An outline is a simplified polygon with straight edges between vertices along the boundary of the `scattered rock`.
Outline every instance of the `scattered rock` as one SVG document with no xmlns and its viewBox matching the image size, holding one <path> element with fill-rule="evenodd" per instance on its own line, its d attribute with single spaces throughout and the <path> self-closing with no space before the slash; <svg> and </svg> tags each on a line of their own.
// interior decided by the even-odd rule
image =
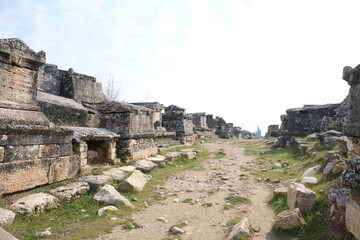
<svg viewBox="0 0 360 240">
<path fill-rule="evenodd" d="M 106 185 L 103 187 L 95 194 L 94 199 L 95 200 L 102 203 L 107 204 L 121 205 L 125 205 L 133 208 L 133 205 L 115 189 L 113 186 L 109 185 Z"/>
<path fill-rule="evenodd" d="M 125 172 L 132 172 L 136 170 L 136 167 L 134 166 L 121 166 L 123 167 L 119 167 L 118 169 Z"/>
<path fill-rule="evenodd" d="M 45 237 L 51 236 L 52 235 L 51 228 L 46 229 L 45 231 L 41 232 L 37 232 L 36 235 L 36 236 L 40 238 Z"/>
<path fill-rule="evenodd" d="M 289 188 L 281 187 L 280 188 L 276 188 L 273 192 L 273 195 L 287 195 L 288 189 Z"/>
<path fill-rule="evenodd" d="M 192 152 L 188 151 L 184 151 L 186 152 L 181 152 L 181 156 L 187 159 L 191 160 L 196 158 L 196 153 L 191 151 Z"/>
<path fill-rule="evenodd" d="M 130 176 L 121 183 L 120 188 L 121 190 L 138 191 L 142 191 L 144 187 L 148 181 L 151 177 L 151 176 L 143 174 L 141 171 L 137 170 L 135 170 Z"/>
<path fill-rule="evenodd" d="M 234 226 L 232 231 L 228 237 L 227 239 L 229 240 L 233 240 L 237 238 L 237 237 L 246 236 L 250 236 L 250 232 L 249 228 L 250 224 L 248 218 L 245 217 L 238 223 Z"/>
<path fill-rule="evenodd" d="M 278 228 L 285 230 L 295 228 L 306 224 L 306 223 L 299 209 L 300 208 L 296 208 L 292 210 L 286 210 L 280 213 L 275 217 L 274 222 L 275 226 Z"/>
<path fill-rule="evenodd" d="M 289 163 L 290 162 L 286 161 L 282 163 L 281 166 L 283 168 L 290 166 L 289 165 Z"/>
<path fill-rule="evenodd" d="M 105 207 L 104 207 L 98 210 L 97 214 L 99 215 L 97 216 L 102 216 L 104 215 L 106 211 L 115 211 L 119 210 L 117 207 L 113 206 L 107 206 Z"/>
<path fill-rule="evenodd" d="M 4 227 L 4 226 L 12 224 L 14 220 L 16 215 L 15 213 L 11 211 L 6 209 L 0 208 L 0 227 Z"/>
<path fill-rule="evenodd" d="M 279 163 L 275 163 L 273 166 L 274 170 L 275 169 L 281 168 L 281 164 Z"/>
<path fill-rule="evenodd" d="M 184 234 L 185 232 L 186 231 L 181 228 L 174 226 L 172 226 L 169 231 L 173 234 Z"/>
<path fill-rule="evenodd" d="M 90 190 L 90 187 L 88 183 L 86 182 L 75 182 L 67 185 L 58 187 L 52 190 L 49 191 L 57 196 L 57 197 L 66 201 L 69 202 L 75 198 L 80 195 L 85 194 Z"/>
<path fill-rule="evenodd" d="M 158 219 L 157 217 L 157 221 L 164 222 L 162 223 L 166 223 L 169 221 L 167 220 L 163 217 L 159 217 Z"/>
<path fill-rule="evenodd" d="M 179 152 L 167 152 L 169 153 L 165 153 L 167 154 L 165 155 L 168 160 L 173 162 L 174 161 L 180 158 L 181 157 L 181 153 Z"/>
<path fill-rule="evenodd" d="M 136 161 L 135 165 L 136 169 L 146 173 L 151 171 L 157 167 L 157 165 L 151 161 L 147 160 L 140 160 Z"/>
<path fill-rule="evenodd" d="M 18 239 L 14 237 L 14 236 L 7 232 L 2 228 L 0 226 L 0 239 L 3 240 L 18 240 Z"/>
<path fill-rule="evenodd" d="M 152 162 L 158 166 L 156 167 L 158 167 L 162 168 L 166 166 L 166 157 L 160 155 L 156 155 L 156 156 L 146 158 L 146 160 L 148 160 Z"/>
<path fill-rule="evenodd" d="M 307 186 L 308 185 L 313 185 L 318 183 L 318 179 L 315 177 L 304 177 L 301 182 L 303 184 Z"/>
<path fill-rule="evenodd" d="M 34 214 L 40 213 L 44 211 L 45 209 L 49 209 L 56 208 L 60 206 L 59 200 L 55 197 L 51 195 L 44 193 L 35 193 L 37 194 L 32 194 L 19 199 L 13 204 L 11 206 L 15 211 L 23 215 Z"/>
<path fill-rule="evenodd" d="M 90 176 L 86 176 L 79 178 L 79 181 L 87 182 L 89 185 L 91 189 L 95 190 L 99 189 L 108 184 L 111 184 L 113 180 L 112 179 L 111 177 L 104 175 L 88 175 Z"/>
<path fill-rule="evenodd" d="M 119 168 L 113 168 L 106 171 L 103 171 L 103 174 L 111 177 L 116 180 L 123 180 L 125 178 L 126 174 L 124 171 Z"/>
<path fill-rule="evenodd" d="M 302 178 L 306 177 L 310 177 L 315 175 L 319 173 L 320 173 L 321 169 L 321 165 L 317 165 L 317 166 L 312 167 L 308 169 L 303 173 Z"/>
<path fill-rule="evenodd" d="M 299 208 L 301 213 L 304 214 L 308 213 L 314 206 L 315 205 L 316 197 L 316 193 L 305 187 L 303 184 L 299 183 L 291 183 L 288 188 L 287 201 L 288 206 L 291 210 L 295 208 Z"/>
</svg>

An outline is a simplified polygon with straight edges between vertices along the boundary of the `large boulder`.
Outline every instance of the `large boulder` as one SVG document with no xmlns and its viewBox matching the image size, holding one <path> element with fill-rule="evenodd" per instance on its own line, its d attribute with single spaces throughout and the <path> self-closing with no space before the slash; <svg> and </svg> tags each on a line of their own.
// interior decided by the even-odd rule
<svg viewBox="0 0 360 240">
<path fill-rule="evenodd" d="M 234 226 L 232 231 L 228 237 L 227 239 L 229 240 L 233 240 L 238 238 L 239 237 L 246 237 L 250 236 L 250 229 L 249 231 L 250 224 L 248 218 L 245 217 L 238 223 Z"/>
<path fill-rule="evenodd" d="M 125 205 L 133 208 L 133 205 L 115 189 L 113 186 L 109 185 L 106 185 L 103 187 L 95 194 L 94 199 L 95 200 L 102 203 L 107 204 L 121 205 Z"/>
<path fill-rule="evenodd" d="M 55 197 L 51 195 L 44 193 L 35 193 L 37 194 L 32 194 L 19 199 L 13 204 L 11 206 L 15 211 L 23 215 L 34 214 L 40 213 L 47 209 L 49 209 L 56 208 L 60 206 L 59 200 Z"/>
<path fill-rule="evenodd" d="M 15 213 L 11 211 L 6 209 L 0 208 L 0 227 L 4 227 L 4 226 L 12 224 L 13 220 L 14 221 L 16 213 L 15 215 Z"/>
<path fill-rule="evenodd" d="M 121 190 L 132 191 L 142 191 L 144 187 L 148 181 L 151 177 L 148 175 L 143 174 L 141 171 L 137 170 L 135 170 L 130 176 L 121 183 L 120 188 Z"/>
<path fill-rule="evenodd" d="M 301 182 L 303 184 L 306 186 L 314 185 L 318 183 L 318 179 L 315 177 L 304 177 Z"/>
<path fill-rule="evenodd" d="M 287 201 L 288 206 L 291 210 L 295 208 L 299 208 L 301 213 L 304 214 L 308 213 L 314 206 L 316 201 L 316 193 L 305 187 L 303 184 L 299 183 L 291 183 L 288 188 Z"/>
<path fill-rule="evenodd" d="M 275 217 L 274 222 L 274 223 L 276 227 L 284 230 L 296 228 L 306 224 L 306 223 L 299 209 L 300 208 L 296 208 L 292 210 L 286 210 L 280 213 Z"/>
<path fill-rule="evenodd" d="M 88 183 L 86 182 L 75 182 L 67 185 L 58 187 L 52 190 L 49 191 L 54 194 L 59 198 L 64 200 L 68 202 L 72 201 L 72 200 L 80 195 L 86 194 L 90 189 L 90 187 Z"/>
<path fill-rule="evenodd" d="M 109 176 L 116 180 L 123 180 L 125 178 L 126 174 L 124 171 L 119 168 L 113 168 L 106 171 L 101 172 L 105 175 Z"/>
<path fill-rule="evenodd" d="M 151 161 L 149 160 L 147 160 L 143 159 L 145 160 L 140 160 L 136 161 L 135 165 L 136 169 L 146 173 L 151 171 L 157 167 L 157 165 Z"/>
<path fill-rule="evenodd" d="M 111 177 L 104 175 L 88 175 L 90 176 L 85 176 L 78 179 L 79 181 L 86 182 L 88 183 L 91 189 L 99 189 L 104 186 L 108 184 L 111 184 L 113 180 L 112 179 Z"/>
</svg>

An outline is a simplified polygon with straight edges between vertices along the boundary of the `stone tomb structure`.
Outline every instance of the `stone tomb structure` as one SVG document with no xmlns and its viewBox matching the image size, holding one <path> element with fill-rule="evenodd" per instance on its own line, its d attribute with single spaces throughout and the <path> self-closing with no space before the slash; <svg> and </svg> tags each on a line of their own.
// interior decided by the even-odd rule
<svg viewBox="0 0 360 240">
<path fill-rule="evenodd" d="M 175 105 L 171 105 L 167 107 L 166 106 L 163 116 L 163 126 L 167 131 L 172 132 L 176 132 L 176 138 L 182 142 L 183 143 L 192 145 L 195 141 L 195 137 L 193 129 L 194 128 L 192 116 L 185 113 L 185 109 L 179 107 Z"/>
<path fill-rule="evenodd" d="M 157 130 L 161 130 L 162 128 L 162 110 L 164 109 L 164 105 L 163 105 L 158 102 L 135 102 L 137 103 L 132 103 L 132 104 L 145 107 L 153 110 L 153 116 L 154 128 Z"/>
<path fill-rule="evenodd" d="M 274 125 L 269 125 L 267 131 L 266 136 L 265 134 L 265 138 L 278 137 L 279 137 L 280 133 L 280 130 L 279 125 L 273 124 Z"/>
<path fill-rule="evenodd" d="M 194 127 L 194 131 L 198 138 L 212 138 L 216 137 L 215 133 L 215 129 L 209 128 L 207 124 L 207 116 L 205 112 L 200 112 L 202 113 L 194 113 L 188 114 L 192 116 Z"/>
<path fill-rule="evenodd" d="M 74 72 L 71 68 L 67 71 L 61 70 L 55 65 L 46 64 L 40 67 L 38 74 L 38 100 L 40 104 L 42 112 L 53 122 L 57 124 L 71 126 L 81 126 L 96 127 L 99 123 L 99 115 L 96 109 L 96 106 L 107 101 L 106 97 L 103 92 L 101 83 L 96 82 L 96 78 L 94 77 Z"/>
<path fill-rule="evenodd" d="M 73 131 L 51 126 L 50 122 L 46 116 L 40 111 L 40 107 L 37 100 L 37 71 L 39 67 L 45 63 L 45 52 L 41 51 L 37 53 L 32 50 L 20 39 L 0 39 L 0 159 L 0 195 L 11 193 L 33 188 L 37 186 L 64 180 L 73 177 L 78 173 L 79 167 L 78 156 L 72 155 L 72 142 Z"/>
<path fill-rule="evenodd" d="M 158 149 L 153 139 L 155 137 L 154 118 L 154 111 L 148 108 L 132 104 L 115 102 L 110 102 L 98 106 L 98 110 L 101 112 L 100 119 L 100 127 L 110 130 L 120 135 L 120 137 L 117 141 L 117 152 L 121 159 L 125 161 L 142 159 L 157 153 Z"/>
</svg>

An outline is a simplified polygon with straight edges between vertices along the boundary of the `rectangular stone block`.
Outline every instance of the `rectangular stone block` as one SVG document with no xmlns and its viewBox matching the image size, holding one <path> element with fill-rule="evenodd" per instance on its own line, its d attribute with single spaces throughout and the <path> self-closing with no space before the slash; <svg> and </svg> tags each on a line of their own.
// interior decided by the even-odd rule
<svg viewBox="0 0 360 240">
<path fill-rule="evenodd" d="M 39 145 L 25 145 L 23 146 L 6 146 L 5 149 L 5 155 L 4 162 L 22 161 L 25 160 L 34 160 L 38 159 L 39 155 Z"/>
<path fill-rule="evenodd" d="M 79 157 L 75 155 L 71 156 L 61 157 L 59 157 L 51 161 L 51 163 L 49 171 L 49 183 L 51 183 L 61 181 L 72 178 L 73 177 L 79 172 L 80 166 Z"/>
<path fill-rule="evenodd" d="M 69 144 L 60 144 L 59 147 L 59 156 L 69 156 L 73 154 L 73 146 L 70 142 Z"/>
<path fill-rule="evenodd" d="M 19 161 L 7 163 L 0 163 L 0 195 L 21 191 L 33 188 L 38 186 L 43 185 L 48 183 L 48 174 L 51 160 L 47 159 L 41 159 L 43 160 L 27 161 Z"/>
<path fill-rule="evenodd" d="M 354 235 L 356 239 L 360 239 L 360 223 L 359 219 L 360 213 L 360 201 L 355 201 L 349 198 L 347 201 L 346 206 L 346 229 Z"/>
<path fill-rule="evenodd" d="M 40 145 L 39 148 L 39 157 L 42 158 L 55 158 L 59 156 L 59 145 L 53 144 L 49 145 Z"/>
</svg>

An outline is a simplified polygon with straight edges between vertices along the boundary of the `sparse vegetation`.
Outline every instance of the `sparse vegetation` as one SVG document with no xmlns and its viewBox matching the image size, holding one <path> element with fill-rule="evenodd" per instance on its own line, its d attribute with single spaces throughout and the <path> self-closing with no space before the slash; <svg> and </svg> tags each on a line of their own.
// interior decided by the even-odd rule
<svg viewBox="0 0 360 240">
<path fill-rule="evenodd" d="M 231 196 L 226 198 L 226 205 L 224 206 L 224 210 L 227 210 L 234 207 L 239 204 L 249 204 L 251 203 L 249 199 L 245 197 L 239 196 Z"/>
</svg>

